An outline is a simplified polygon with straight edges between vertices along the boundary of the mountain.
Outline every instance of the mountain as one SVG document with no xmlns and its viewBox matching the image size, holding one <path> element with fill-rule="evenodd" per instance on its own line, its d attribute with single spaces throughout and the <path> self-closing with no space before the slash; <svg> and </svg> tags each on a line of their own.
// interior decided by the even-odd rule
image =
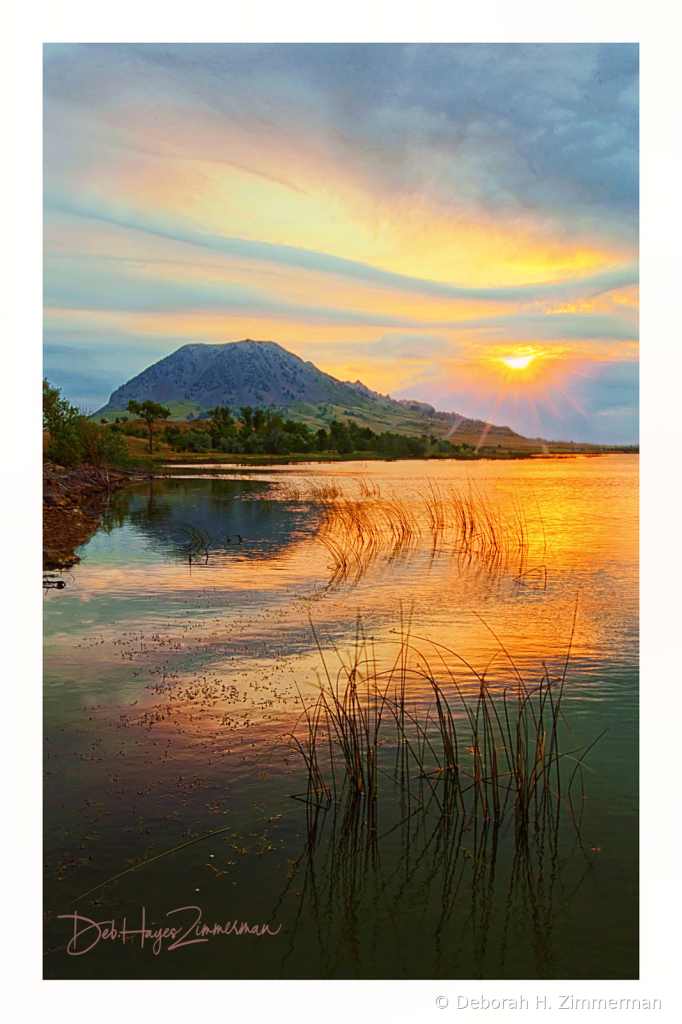
<svg viewBox="0 0 682 1024">
<path fill-rule="evenodd" d="M 483 421 L 469 419 L 456 413 L 439 412 L 426 403 L 406 400 L 397 401 L 373 391 L 360 382 L 342 382 L 273 342 L 248 340 L 219 344 L 188 344 L 148 368 L 114 391 L 107 404 L 94 415 L 98 418 L 111 420 L 124 411 L 130 399 L 141 401 L 148 399 L 164 404 L 171 409 L 171 418 L 177 420 L 205 418 L 209 408 L 224 404 L 235 411 L 244 406 L 274 408 L 315 428 L 327 424 L 334 418 L 351 417 L 377 431 L 396 430 L 409 434 L 429 433 L 475 444 L 487 426 Z M 517 447 L 526 440 L 507 427 L 490 426 L 485 443 Z"/>
<path fill-rule="evenodd" d="M 380 395 L 371 391 L 358 381 L 355 385 L 341 382 L 273 342 L 248 340 L 222 344 L 188 344 L 148 368 L 113 392 L 103 411 L 124 409 L 130 399 L 150 399 L 166 404 L 170 402 L 189 402 L 200 411 L 219 404 L 236 408 L 246 405 L 262 407 L 285 406 L 298 401 L 314 404 L 326 403 L 341 404 L 355 401 L 360 395 L 372 401 L 387 401 Z"/>
</svg>

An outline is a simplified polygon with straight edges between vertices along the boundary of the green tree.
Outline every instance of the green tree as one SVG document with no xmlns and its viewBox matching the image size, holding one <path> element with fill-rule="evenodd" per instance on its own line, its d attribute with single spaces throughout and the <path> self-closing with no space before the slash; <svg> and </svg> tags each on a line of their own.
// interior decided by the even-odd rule
<svg viewBox="0 0 682 1024">
<path fill-rule="evenodd" d="M 60 390 L 43 380 L 43 423 L 49 434 L 48 457 L 60 465 L 74 467 L 84 461 L 94 465 L 125 465 L 127 461 L 127 449 L 122 437 L 112 427 L 103 427 L 90 420 L 61 396 Z"/>
<path fill-rule="evenodd" d="M 126 410 L 145 420 L 149 436 L 149 454 L 152 455 L 153 437 L 152 425 L 159 419 L 167 419 L 170 415 L 170 409 L 150 400 L 146 400 L 141 403 L 131 399 L 128 403 Z"/>
<path fill-rule="evenodd" d="M 73 468 L 84 459 L 84 453 L 81 432 L 79 428 L 82 417 L 77 408 L 61 397 L 61 391 L 43 379 L 43 425 L 49 435 L 47 454 L 48 458 L 61 465 Z"/>
<path fill-rule="evenodd" d="M 331 421 L 329 428 L 330 442 L 331 447 L 341 454 L 350 454 L 353 450 L 353 443 L 347 425 L 335 419 Z"/>
<path fill-rule="evenodd" d="M 213 448 L 219 448 L 224 438 L 236 438 L 236 433 L 230 407 L 224 406 L 217 406 L 207 410 L 209 417 L 209 429 L 211 436 L 211 443 Z"/>
<path fill-rule="evenodd" d="M 65 399 L 61 397 L 61 390 L 49 384 L 48 380 L 44 377 L 43 382 L 43 425 L 49 432 L 52 441 L 60 429 L 76 419 L 80 414 L 77 408 L 73 406 Z"/>
<path fill-rule="evenodd" d="M 253 407 L 249 406 L 240 407 L 240 415 L 237 417 L 243 426 L 242 434 L 247 434 L 251 432 L 252 426 L 252 419 L 254 411 Z"/>
<path fill-rule="evenodd" d="M 230 407 L 226 406 L 216 406 L 207 410 L 211 426 L 221 429 L 227 427 L 231 427 L 234 422 Z"/>
</svg>

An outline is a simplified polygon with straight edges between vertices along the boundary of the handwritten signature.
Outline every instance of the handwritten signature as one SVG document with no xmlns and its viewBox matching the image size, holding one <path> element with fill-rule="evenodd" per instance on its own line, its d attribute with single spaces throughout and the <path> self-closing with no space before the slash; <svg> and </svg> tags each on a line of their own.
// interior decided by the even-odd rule
<svg viewBox="0 0 682 1024">
<path fill-rule="evenodd" d="M 139 928 L 127 928 L 127 918 L 123 919 L 122 927 L 117 928 L 115 919 L 95 921 L 77 913 L 59 915 L 59 919 L 73 920 L 73 935 L 68 944 L 67 951 L 70 955 L 82 955 L 90 951 L 101 941 L 125 941 L 129 938 L 140 935 L 140 948 L 144 948 L 145 942 L 151 942 L 154 954 L 158 955 L 162 950 L 171 951 L 190 945 L 209 942 L 210 938 L 219 935 L 254 935 L 260 937 L 264 935 L 277 936 L 282 924 L 274 932 L 268 924 L 251 925 L 247 922 L 228 921 L 224 924 L 215 923 L 211 925 L 202 922 L 202 909 L 197 906 L 184 906 L 167 912 L 166 917 L 184 912 L 195 912 L 189 926 L 167 926 L 154 929 L 146 927 L 146 908 L 142 907 L 142 922 Z M 170 944 L 164 947 L 163 942 L 169 940 Z"/>
</svg>

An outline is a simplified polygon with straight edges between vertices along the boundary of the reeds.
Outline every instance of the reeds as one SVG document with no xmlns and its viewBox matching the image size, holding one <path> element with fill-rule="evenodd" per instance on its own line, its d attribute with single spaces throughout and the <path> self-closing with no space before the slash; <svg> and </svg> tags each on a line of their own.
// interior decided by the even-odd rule
<svg viewBox="0 0 682 1024">
<path fill-rule="evenodd" d="M 398 631 L 390 663 L 378 663 L 375 643 L 365 640 L 359 623 L 355 649 L 350 657 L 340 658 L 340 667 L 333 675 L 321 651 L 324 674 L 317 697 L 306 700 L 290 741 L 304 758 L 309 778 L 306 794 L 296 794 L 317 805 L 360 799 L 373 816 L 382 782 L 388 784 L 413 806 L 435 804 L 440 814 L 471 816 L 499 822 L 509 813 L 523 826 L 569 793 L 583 761 L 575 745 L 563 746 L 572 737 L 563 710 L 568 653 L 560 675 L 552 676 L 544 662 L 535 681 L 525 681 L 503 646 L 500 651 L 508 663 L 507 675 L 490 682 L 451 650 L 431 640 L 410 635 L 409 628 Z"/>
<path fill-rule="evenodd" d="M 357 582 L 380 556 L 390 560 L 415 551 L 427 542 L 433 551 L 446 550 L 467 561 L 483 565 L 489 570 L 504 570 L 512 556 L 518 559 L 517 575 L 523 572 L 532 537 L 542 529 L 542 518 L 531 522 L 522 503 L 514 497 L 505 506 L 492 500 L 471 482 L 464 489 L 430 480 L 427 485 L 404 494 L 383 493 L 378 484 L 359 477 L 354 486 L 331 481 L 312 484 L 305 488 L 288 486 L 285 498 L 306 502 L 318 513 L 318 536 L 331 555 L 332 582 Z"/>
</svg>

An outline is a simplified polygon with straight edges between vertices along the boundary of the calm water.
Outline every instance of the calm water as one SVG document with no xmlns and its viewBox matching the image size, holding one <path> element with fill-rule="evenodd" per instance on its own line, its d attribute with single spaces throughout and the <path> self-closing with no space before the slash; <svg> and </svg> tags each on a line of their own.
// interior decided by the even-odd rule
<svg viewBox="0 0 682 1024">
<path fill-rule="evenodd" d="M 507 462 L 353 463 L 257 469 L 176 467 L 172 476 L 132 488 L 112 498 L 103 527 L 79 552 L 83 561 L 64 577 L 67 588 L 45 594 L 45 971 L 47 977 L 406 978 L 631 978 L 637 976 L 637 456 Z M 332 676 L 362 630 L 382 666 L 397 658 L 396 631 L 408 626 L 423 657 L 436 660 L 434 640 L 501 687 L 508 684 L 512 663 L 528 681 L 563 672 L 575 615 L 564 708 L 577 745 L 589 750 L 576 824 L 565 810 L 520 845 L 512 818 L 494 830 L 480 819 L 442 819 L 432 807 L 420 814 L 387 791 L 378 804 L 376 822 L 333 807 L 313 820 L 300 799 L 307 777 L 285 739 L 325 673 L 315 633 Z M 482 498 L 508 524 L 523 524 L 524 545 L 508 542 L 496 556 L 466 549 L 451 531 L 434 536 L 425 517 L 422 495 L 451 485 Z M 327 508 L 344 500 L 391 501 L 411 510 L 418 530 L 400 544 L 390 534 L 339 569 L 339 526 L 319 527 L 322 494 Z M 158 927 L 189 927 L 199 912 L 205 925 L 249 922 L 277 934 L 213 934 L 205 941 L 170 949 L 173 938 L 121 941 L 120 930 Z M 117 938 L 91 928 L 68 954 L 75 912 L 92 921 L 114 920 Z M 426 708 L 424 692 L 415 686 L 413 706 Z"/>
</svg>

